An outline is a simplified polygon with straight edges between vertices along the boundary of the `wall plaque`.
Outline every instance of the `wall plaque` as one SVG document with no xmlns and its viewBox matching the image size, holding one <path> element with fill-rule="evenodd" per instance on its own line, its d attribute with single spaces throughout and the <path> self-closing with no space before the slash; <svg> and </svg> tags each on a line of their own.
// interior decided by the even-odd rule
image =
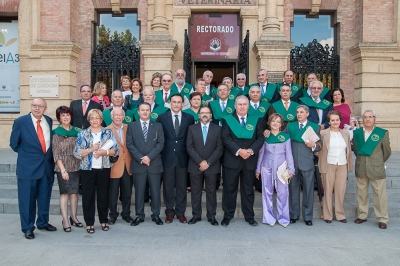
<svg viewBox="0 0 400 266">
<path fill-rule="evenodd" d="M 30 75 L 30 97 L 41 97 L 45 98 L 54 97 L 59 97 L 59 90 L 58 75 Z"/>
</svg>

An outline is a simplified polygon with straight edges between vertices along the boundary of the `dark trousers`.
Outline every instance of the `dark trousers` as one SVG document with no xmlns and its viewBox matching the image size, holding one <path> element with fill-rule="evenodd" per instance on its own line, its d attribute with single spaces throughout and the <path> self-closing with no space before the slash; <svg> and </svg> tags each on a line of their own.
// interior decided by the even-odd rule
<svg viewBox="0 0 400 266">
<path fill-rule="evenodd" d="M 130 209 L 131 205 L 132 185 L 133 183 L 132 176 L 127 173 L 126 167 L 123 174 L 121 178 L 110 178 L 109 197 L 109 209 L 110 213 L 109 214 L 110 218 L 117 218 L 119 214 L 117 210 L 117 205 L 119 193 L 121 193 L 122 203 L 122 210 L 121 214 L 122 218 L 130 217 L 131 213 Z"/>
<path fill-rule="evenodd" d="M 18 187 L 18 199 L 19 209 L 21 224 L 21 228 L 22 232 L 31 231 L 35 230 L 36 205 L 37 203 L 37 216 L 36 225 L 40 228 L 47 226 L 49 221 L 49 208 L 52 189 L 53 184 L 54 180 L 54 176 L 49 176 L 43 175 L 40 179 L 32 180 L 18 179 L 17 183 Z"/>
<path fill-rule="evenodd" d="M 85 223 L 86 223 L 86 226 L 93 226 L 95 221 L 95 198 L 97 192 L 97 209 L 100 223 L 108 223 L 108 213 L 110 173 L 110 168 L 104 168 L 102 169 L 80 170 L 81 175 L 82 189 L 82 205 Z"/>
<path fill-rule="evenodd" d="M 186 192 L 187 182 L 187 168 L 183 168 L 179 167 L 178 159 L 175 157 L 173 165 L 169 168 L 164 168 L 163 177 L 163 189 L 164 203 L 166 207 L 165 214 L 168 215 L 176 215 L 178 216 L 184 214 L 186 210 L 187 198 Z"/>
<path fill-rule="evenodd" d="M 216 194 L 216 189 L 215 185 L 217 177 L 217 174 L 208 174 L 202 173 L 200 174 L 190 174 L 190 178 L 192 186 L 191 189 L 192 213 L 194 218 L 201 218 L 202 214 L 202 208 L 201 204 L 202 200 L 202 194 L 203 180 L 205 180 L 206 202 L 206 208 L 207 212 L 206 216 L 208 219 L 215 218 L 216 212 L 217 203 Z"/>
<path fill-rule="evenodd" d="M 299 219 L 300 213 L 300 192 L 301 180 L 302 182 L 303 189 L 302 196 L 303 194 L 302 207 L 302 214 L 304 221 L 311 221 L 313 217 L 314 192 L 314 170 L 308 171 L 302 171 L 298 169 L 295 169 L 295 176 L 291 180 L 289 184 L 289 201 L 290 219 Z"/>
<path fill-rule="evenodd" d="M 254 218 L 254 212 L 253 208 L 254 202 L 254 192 L 253 188 L 254 182 L 255 170 L 247 170 L 244 164 L 236 169 L 229 168 L 225 167 L 224 179 L 222 203 L 222 207 L 224 212 L 224 218 L 233 219 L 236 208 L 236 203 L 239 180 L 240 175 L 240 183 L 241 205 L 242 211 L 245 218 L 246 219 Z"/>
<path fill-rule="evenodd" d="M 148 192 L 147 184 L 150 189 L 151 197 L 151 204 L 152 218 L 160 216 L 161 202 L 161 193 L 160 189 L 161 185 L 161 173 L 150 173 L 149 174 L 147 170 L 145 173 L 134 174 L 135 198 L 135 206 L 136 214 L 139 218 L 144 219 L 145 217 L 144 206 L 144 202 L 146 195 L 146 189 Z"/>
</svg>

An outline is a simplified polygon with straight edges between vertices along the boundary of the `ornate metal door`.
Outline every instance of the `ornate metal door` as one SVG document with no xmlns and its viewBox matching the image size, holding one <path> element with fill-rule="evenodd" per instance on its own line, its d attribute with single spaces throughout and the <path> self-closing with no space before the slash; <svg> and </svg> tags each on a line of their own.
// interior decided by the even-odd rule
<svg viewBox="0 0 400 266">
<path fill-rule="evenodd" d="M 302 44 L 300 46 L 296 46 L 291 50 L 290 59 L 290 68 L 294 73 L 295 80 L 294 82 L 306 88 L 308 86 L 307 81 L 307 75 L 310 73 L 315 73 L 318 79 L 323 82 L 324 86 L 330 89 L 340 87 L 340 61 L 339 57 L 336 53 L 334 46 L 330 47 L 326 43 L 325 48 L 315 39 L 306 46 Z"/>
<path fill-rule="evenodd" d="M 140 77 L 140 50 L 136 45 L 130 44 L 124 45 L 120 40 L 114 39 L 107 45 L 105 44 L 96 46 L 95 52 L 91 56 L 91 82 L 92 86 L 98 81 L 102 81 L 106 83 L 111 91 L 120 88 L 120 76 L 127 75 L 132 78 L 136 77 Z"/>
<path fill-rule="evenodd" d="M 185 29 L 184 31 L 185 39 L 184 46 L 184 50 L 183 69 L 185 70 L 186 74 L 185 82 L 188 83 L 192 83 L 192 62 L 191 58 L 190 41 L 188 36 L 187 29 Z"/>
<path fill-rule="evenodd" d="M 244 73 L 246 76 L 246 85 L 250 85 L 248 84 L 249 82 L 249 30 L 247 30 L 246 36 L 241 46 L 239 58 L 238 69 L 238 73 Z"/>
</svg>

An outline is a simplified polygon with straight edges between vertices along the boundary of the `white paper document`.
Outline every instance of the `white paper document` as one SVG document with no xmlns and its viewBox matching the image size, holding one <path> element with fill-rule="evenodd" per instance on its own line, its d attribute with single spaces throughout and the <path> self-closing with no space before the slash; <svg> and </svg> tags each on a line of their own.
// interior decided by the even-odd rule
<svg viewBox="0 0 400 266">
<path fill-rule="evenodd" d="M 302 136 L 302 139 L 306 142 L 316 142 L 320 139 L 315 132 L 311 126 L 309 126 L 305 131 Z"/>
<path fill-rule="evenodd" d="M 288 184 L 289 180 L 289 175 L 288 166 L 286 161 L 285 161 L 278 167 L 277 172 L 277 176 L 281 183 L 282 182 L 284 184 Z"/>
<path fill-rule="evenodd" d="M 114 146 L 114 144 L 113 139 L 112 141 L 111 139 L 107 141 L 101 148 L 101 149 L 106 150 L 108 150 Z"/>
</svg>

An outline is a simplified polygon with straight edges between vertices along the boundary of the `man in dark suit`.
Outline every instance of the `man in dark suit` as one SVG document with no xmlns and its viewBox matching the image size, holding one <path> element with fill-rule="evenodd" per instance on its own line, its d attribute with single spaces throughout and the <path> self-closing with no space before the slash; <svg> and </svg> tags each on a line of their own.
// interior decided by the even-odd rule
<svg viewBox="0 0 400 266">
<path fill-rule="evenodd" d="M 33 232 L 35 228 L 36 204 L 37 202 L 37 216 L 36 225 L 39 230 L 56 231 L 56 227 L 49 224 L 49 208 L 52 189 L 54 178 L 54 160 L 52 150 L 52 119 L 44 114 L 47 108 L 47 104 L 44 99 L 38 98 L 32 101 L 31 106 L 31 113 L 17 118 L 14 122 L 10 138 L 10 146 L 18 155 L 17 164 L 18 200 L 21 223 L 21 229 L 27 239 L 34 239 L 35 237 Z"/>
<path fill-rule="evenodd" d="M 130 124 L 127 133 L 127 147 L 132 157 L 130 169 L 134 177 L 135 191 L 135 199 L 136 219 L 131 222 L 131 225 L 136 226 L 144 221 L 145 216 L 144 207 L 146 184 L 148 181 L 152 197 L 151 209 L 152 211 L 152 221 L 159 225 L 163 224 L 162 220 L 159 218 L 161 206 L 161 197 L 160 193 L 161 179 L 161 174 L 163 170 L 162 162 L 160 154 L 164 146 L 164 133 L 161 124 L 150 120 L 151 108 L 149 103 L 144 102 L 139 104 L 139 111 L 140 119 Z"/>
<path fill-rule="evenodd" d="M 184 214 L 186 209 L 187 199 L 186 191 L 187 183 L 187 176 L 188 156 L 186 148 L 186 140 L 187 130 L 190 125 L 194 124 L 194 120 L 192 115 L 182 112 L 183 97 L 179 94 L 175 94 L 170 97 L 171 110 L 164 113 L 159 116 L 157 121 L 161 123 L 163 127 L 165 139 L 164 148 L 161 153 L 164 170 L 163 175 L 163 189 L 166 218 L 165 223 L 172 223 L 175 214 L 181 223 L 186 223 L 187 220 Z"/>
<path fill-rule="evenodd" d="M 262 128 L 258 121 L 258 117 L 247 115 L 249 107 L 249 101 L 247 97 L 243 96 L 237 96 L 235 103 L 236 115 L 225 116 L 222 128 L 222 139 L 225 147 L 224 158 L 224 180 L 222 206 L 224 213 L 224 218 L 220 224 L 224 226 L 228 226 L 230 221 L 234 216 L 236 209 L 236 202 L 239 179 L 240 178 L 241 206 L 246 222 L 253 226 L 258 225 L 254 218 L 254 212 L 253 208 L 254 200 L 254 192 L 253 187 L 256 167 L 257 165 L 258 153 L 263 144 L 264 137 Z"/>
<path fill-rule="evenodd" d="M 73 114 L 71 124 L 76 127 L 84 129 L 89 127 L 90 125 L 87 119 L 87 115 L 90 110 L 93 109 L 97 109 L 102 110 L 102 108 L 100 104 L 90 100 L 92 91 L 90 86 L 88 85 L 82 85 L 80 88 L 81 99 L 72 101 L 70 104 L 70 108 Z"/>
<path fill-rule="evenodd" d="M 191 191 L 192 210 L 193 218 L 189 220 L 188 224 L 194 224 L 198 221 L 201 221 L 202 207 L 201 208 L 203 179 L 205 179 L 206 200 L 207 218 L 211 225 L 218 226 L 217 220 L 215 219 L 217 203 L 216 198 L 216 186 L 215 186 L 217 175 L 220 171 L 221 166 L 220 159 L 223 153 L 223 145 L 221 135 L 221 127 L 209 122 L 211 119 L 211 111 L 208 106 L 204 106 L 199 109 L 200 121 L 202 123 L 198 123 L 189 127 L 186 141 L 187 151 L 190 157 L 188 167 L 188 172 L 190 173 Z"/>
</svg>

